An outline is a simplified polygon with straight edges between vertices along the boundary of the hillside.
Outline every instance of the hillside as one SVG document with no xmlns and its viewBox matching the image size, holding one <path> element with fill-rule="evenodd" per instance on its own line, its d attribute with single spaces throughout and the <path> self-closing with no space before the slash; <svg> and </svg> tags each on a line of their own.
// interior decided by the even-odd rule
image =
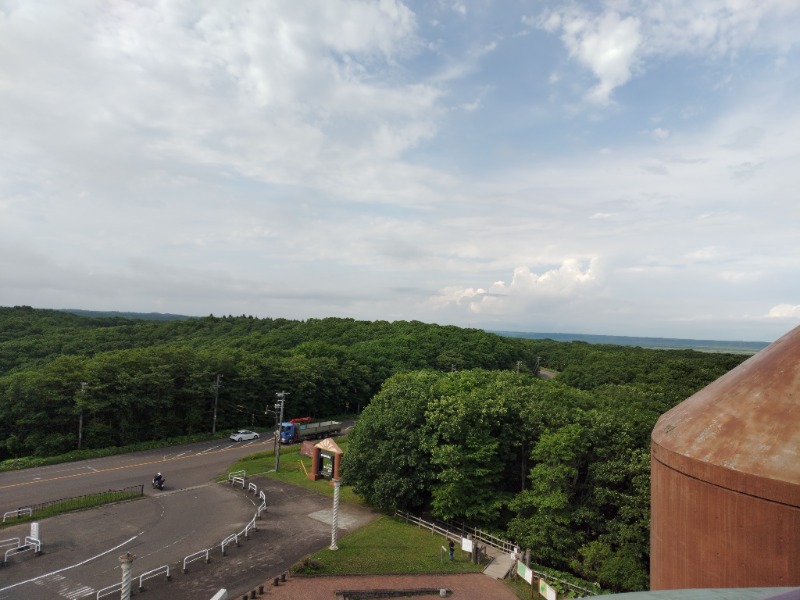
<svg viewBox="0 0 800 600">
<path fill-rule="evenodd" d="M 83 449 L 102 448 L 211 431 L 216 403 L 218 431 L 241 427 L 270 428 L 276 421 L 272 408 L 276 392 L 287 392 L 286 417 L 360 414 L 345 461 L 344 475 L 373 506 L 424 511 L 445 519 L 462 519 L 501 531 L 538 552 L 537 561 L 622 591 L 646 586 L 649 555 L 649 435 L 659 415 L 745 360 L 743 355 L 508 337 L 477 330 L 413 322 L 357 321 L 350 319 L 258 319 L 247 316 L 152 320 L 109 315 L 87 317 L 64 312 L 17 307 L 0 309 L 0 441 L 0 460 L 31 456 L 42 457 Z M 539 365 L 558 373 L 552 380 L 535 377 Z"/>
</svg>

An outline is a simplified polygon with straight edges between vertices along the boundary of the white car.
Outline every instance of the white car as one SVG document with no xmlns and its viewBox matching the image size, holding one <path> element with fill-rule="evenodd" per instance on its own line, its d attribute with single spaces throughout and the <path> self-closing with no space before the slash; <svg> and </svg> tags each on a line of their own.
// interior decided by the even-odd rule
<svg viewBox="0 0 800 600">
<path fill-rule="evenodd" d="M 248 430 L 239 430 L 231 434 L 230 440 L 238 442 L 241 441 L 259 439 L 260 435 L 258 433 Z"/>
</svg>

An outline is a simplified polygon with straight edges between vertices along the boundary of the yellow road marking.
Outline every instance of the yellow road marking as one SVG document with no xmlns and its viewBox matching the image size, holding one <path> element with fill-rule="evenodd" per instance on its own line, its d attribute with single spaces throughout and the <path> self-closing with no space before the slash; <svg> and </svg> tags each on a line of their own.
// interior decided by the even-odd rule
<svg viewBox="0 0 800 600">
<path fill-rule="evenodd" d="M 4 485 L 0 486 L 0 489 L 4 489 L 61 480 L 66 479 L 131 468 L 186 459 L 205 454 L 212 454 L 224 452 L 238 448 L 235 446 L 231 446 L 219 450 L 198 452 L 194 454 L 180 455 L 172 458 L 168 458 L 115 467 L 111 467 L 94 471 L 89 473 L 77 473 L 44 479 L 40 479 Z M 261 444 L 266 443 L 266 441 L 248 445 L 247 447 L 255 446 Z"/>
</svg>

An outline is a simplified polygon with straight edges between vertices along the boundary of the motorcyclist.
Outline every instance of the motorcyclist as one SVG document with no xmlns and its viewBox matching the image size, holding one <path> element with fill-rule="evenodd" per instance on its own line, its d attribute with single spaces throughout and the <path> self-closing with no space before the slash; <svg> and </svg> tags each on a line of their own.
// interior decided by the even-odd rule
<svg viewBox="0 0 800 600">
<path fill-rule="evenodd" d="M 162 488 L 165 480 L 161 473 L 159 471 L 153 479 L 153 483 L 154 487 Z"/>
</svg>

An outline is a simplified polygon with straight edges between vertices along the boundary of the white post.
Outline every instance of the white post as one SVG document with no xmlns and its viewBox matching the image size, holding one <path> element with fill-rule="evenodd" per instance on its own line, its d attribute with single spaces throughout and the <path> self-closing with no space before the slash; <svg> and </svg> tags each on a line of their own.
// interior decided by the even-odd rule
<svg viewBox="0 0 800 600">
<path fill-rule="evenodd" d="M 131 567 L 133 561 L 136 557 L 132 553 L 128 552 L 126 554 L 119 557 L 122 573 L 121 596 L 120 595 L 121 600 L 130 600 L 131 593 L 132 573 Z"/>
<path fill-rule="evenodd" d="M 330 550 L 338 550 L 337 541 L 338 516 L 339 506 L 340 484 L 339 479 L 334 479 L 334 499 L 332 521 L 332 529 Z"/>
</svg>

